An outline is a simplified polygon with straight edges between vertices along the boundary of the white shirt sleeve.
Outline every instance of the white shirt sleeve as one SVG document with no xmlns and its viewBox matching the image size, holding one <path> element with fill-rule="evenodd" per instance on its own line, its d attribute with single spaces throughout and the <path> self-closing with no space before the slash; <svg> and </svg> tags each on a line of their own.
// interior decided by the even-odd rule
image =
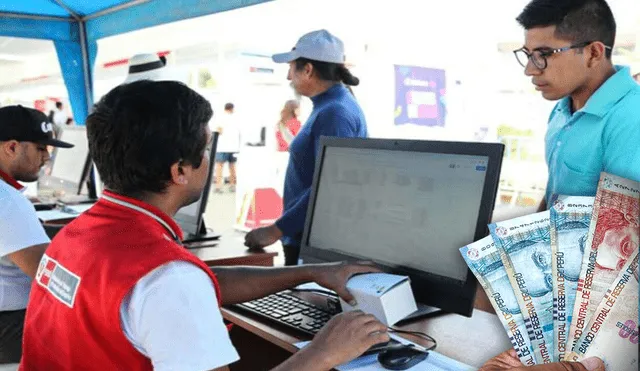
<svg viewBox="0 0 640 371">
<path fill-rule="evenodd" d="M 18 191 L 12 188 L 4 182 L 0 181 L 0 218 L 0 257 L 4 257 L 9 254 L 33 246 L 51 242 L 37 216 L 34 208 L 30 201 Z"/>
<path fill-rule="evenodd" d="M 205 272 L 198 267 L 188 262 L 178 261 L 166 264 L 156 269 L 141 279 L 123 301 L 120 310 L 120 315 L 123 331 L 135 348 L 150 359 L 156 371 L 172 370 L 199 371 L 216 369 L 232 363 L 240 358 L 230 340 L 227 329 L 223 322 L 212 281 Z"/>
</svg>

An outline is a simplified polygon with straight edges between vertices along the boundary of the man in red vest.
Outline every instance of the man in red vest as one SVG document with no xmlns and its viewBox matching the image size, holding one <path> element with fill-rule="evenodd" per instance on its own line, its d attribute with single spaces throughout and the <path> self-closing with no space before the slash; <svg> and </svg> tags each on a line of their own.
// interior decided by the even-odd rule
<svg viewBox="0 0 640 371">
<path fill-rule="evenodd" d="M 62 230 L 51 243 L 36 273 L 26 317 L 21 370 L 201 370 L 223 369 L 238 359 L 220 314 L 219 306 L 251 300 L 309 281 L 331 288 L 348 301 L 354 300 L 344 286 L 352 274 L 376 270 L 369 265 L 312 265 L 271 269 L 244 267 L 215 268 L 214 272 L 180 245 L 182 232 L 171 217 L 177 210 L 199 199 L 207 177 L 208 159 L 203 155 L 212 138 L 208 125 L 212 112 L 210 104 L 194 91 L 177 82 L 138 81 L 115 88 L 98 103 L 86 122 L 90 152 L 107 190 L 95 205 Z M 280 366 L 276 370 L 328 370 L 359 355 L 373 345 L 389 340 L 386 327 L 372 316 L 357 312 L 335 316 L 311 343 Z"/>
</svg>

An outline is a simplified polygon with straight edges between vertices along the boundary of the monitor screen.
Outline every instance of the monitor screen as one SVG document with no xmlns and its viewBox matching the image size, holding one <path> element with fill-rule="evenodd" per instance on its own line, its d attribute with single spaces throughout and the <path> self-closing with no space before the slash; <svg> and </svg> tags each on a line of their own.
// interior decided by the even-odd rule
<svg viewBox="0 0 640 371">
<path fill-rule="evenodd" d="M 464 155 L 331 147 L 326 149 L 316 199 L 316 205 L 309 237 L 309 244 L 396 266 L 402 266 L 430 272 L 457 281 L 466 281 L 468 268 L 457 249 L 473 241 L 484 186 L 488 157 Z"/>
<path fill-rule="evenodd" d="M 85 127 L 65 127 L 60 136 L 60 140 L 73 144 L 74 148 L 56 148 L 51 170 L 51 177 L 52 177 L 77 185 L 80 183 L 83 173 L 83 168 L 89 152 L 88 145 L 88 141 Z"/>
<path fill-rule="evenodd" d="M 429 302 L 424 289 L 429 285 L 432 294 L 446 300 L 438 291 L 466 298 L 464 308 L 452 304 L 447 310 L 465 314 L 469 313 L 475 290 L 471 290 L 469 283 L 475 288 L 475 281 L 459 252 L 460 248 L 486 235 L 487 227 L 495 200 L 503 145 L 497 144 L 351 139 L 325 138 L 315 176 L 310 206 L 307 216 L 303 245 L 302 259 L 309 262 L 339 260 L 371 260 L 396 273 L 410 275 L 414 286 L 414 293 L 421 302 L 443 308 L 455 300 L 443 304 L 437 300 Z"/>
<path fill-rule="evenodd" d="M 218 133 L 214 132 L 212 135 L 211 143 L 207 147 L 205 151 L 205 155 L 209 160 L 209 164 L 206 182 L 200 197 L 197 201 L 189 205 L 183 207 L 174 215 L 174 219 L 180 226 L 182 230 L 186 233 L 193 235 L 199 234 L 202 221 L 203 213 L 205 212 L 208 200 L 208 196 L 210 189 L 210 185 L 213 178 L 213 170 L 217 145 Z"/>
<path fill-rule="evenodd" d="M 94 178 L 95 192 L 96 199 L 101 197 L 104 190 L 104 184 L 101 179 L 101 177 L 94 163 L 92 163 L 92 170 Z"/>
</svg>

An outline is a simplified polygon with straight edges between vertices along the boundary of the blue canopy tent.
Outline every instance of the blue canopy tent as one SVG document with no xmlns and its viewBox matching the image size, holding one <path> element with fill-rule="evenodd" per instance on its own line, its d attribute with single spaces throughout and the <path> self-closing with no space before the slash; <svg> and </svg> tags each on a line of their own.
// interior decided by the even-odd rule
<svg viewBox="0 0 640 371">
<path fill-rule="evenodd" d="M 0 0 L 0 36 L 4 36 L 53 40 L 76 123 L 83 124 L 93 104 L 93 68 L 97 51 L 97 43 L 98 39 L 144 28 L 262 3 L 270 0 L 93 0 Z"/>
</svg>

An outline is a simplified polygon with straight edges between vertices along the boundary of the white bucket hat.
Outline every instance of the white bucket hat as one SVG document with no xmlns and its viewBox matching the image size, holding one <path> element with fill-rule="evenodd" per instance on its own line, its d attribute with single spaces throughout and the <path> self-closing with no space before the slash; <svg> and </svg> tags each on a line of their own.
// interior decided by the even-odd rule
<svg viewBox="0 0 640 371">
<path fill-rule="evenodd" d="M 163 81 L 164 80 L 173 80 L 167 70 L 166 65 L 166 60 L 153 53 L 147 53 L 145 54 L 139 54 L 135 55 L 129 59 L 129 67 L 128 74 L 124 82 L 129 83 L 136 81 L 143 80 Z"/>
</svg>

